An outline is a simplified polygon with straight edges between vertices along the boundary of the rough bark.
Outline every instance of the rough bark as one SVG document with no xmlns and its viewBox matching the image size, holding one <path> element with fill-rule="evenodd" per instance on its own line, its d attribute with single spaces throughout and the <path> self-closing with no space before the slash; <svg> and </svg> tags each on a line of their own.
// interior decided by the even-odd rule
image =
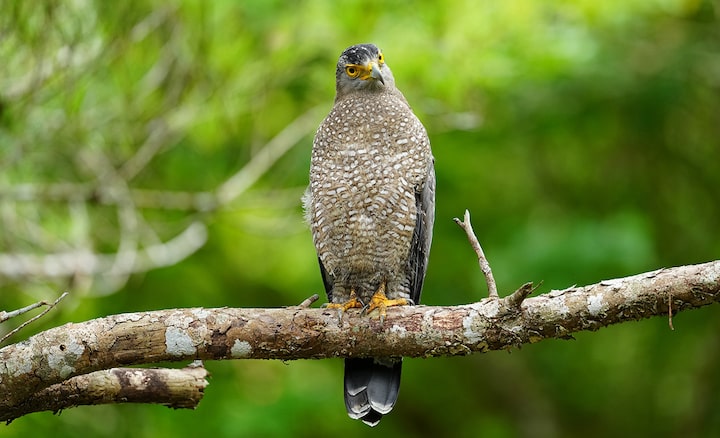
<svg viewBox="0 0 720 438">
<path fill-rule="evenodd" d="M 659 315 L 671 315 L 679 311 L 704 306 L 720 300 L 720 260 L 709 263 L 658 270 L 629 277 L 604 281 L 593 285 L 557 290 L 535 297 L 523 299 L 531 291 L 527 285 L 504 299 L 487 299 L 471 304 L 455 306 L 409 306 L 389 309 L 383 324 L 373 315 L 362 315 L 357 311 L 348 311 L 341 320 L 335 310 L 294 307 L 271 309 L 199 308 L 177 309 L 115 315 L 75 324 L 68 324 L 42 332 L 25 341 L 0 349 L 0 420 L 13 420 L 13 409 L 31 399 L 35 393 L 72 377 L 119 366 L 201 359 L 317 359 L 331 357 L 398 356 L 424 357 L 458 355 L 509 348 L 550 338 L 565 338 L 578 331 L 593 330 L 612 324 Z"/>
<path fill-rule="evenodd" d="M 48 411 L 57 412 L 66 408 L 84 405 L 92 405 L 126 403 L 162 404 L 172 408 L 195 408 L 202 398 L 207 382 L 207 370 L 198 364 L 181 369 L 143 368 L 116 368 L 98 371 L 70 378 L 62 382 L 36 392 L 22 402 L 2 411 L 1 420 L 8 421 L 33 412 Z"/>
</svg>

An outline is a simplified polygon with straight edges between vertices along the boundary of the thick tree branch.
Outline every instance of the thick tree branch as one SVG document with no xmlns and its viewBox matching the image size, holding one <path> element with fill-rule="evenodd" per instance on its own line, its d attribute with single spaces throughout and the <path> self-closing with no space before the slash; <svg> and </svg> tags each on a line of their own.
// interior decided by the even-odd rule
<svg viewBox="0 0 720 438">
<path fill-rule="evenodd" d="M 522 300 L 530 291 L 528 284 L 506 299 L 487 299 L 468 305 L 435 307 L 409 306 L 388 309 L 384 325 L 375 317 L 350 311 L 339 321 L 336 311 L 298 306 L 276 309 L 190 308 L 116 315 L 75 324 L 68 324 L 42 332 L 25 341 L 0 349 L 0 420 L 14 418 L 10 413 L 35 393 L 74 376 L 125 365 L 201 359 L 257 358 L 284 360 L 333 357 L 398 356 L 424 357 L 458 355 L 509 348 L 550 338 L 565 338 L 578 331 L 593 330 L 612 324 L 667 314 L 672 303 L 672 313 L 720 301 L 720 260 L 703 264 L 664 269 L 629 277 L 604 281 L 593 285 L 565 289 Z"/>
<path fill-rule="evenodd" d="M 55 412 L 76 406 L 89 405 L 128 403 L 160 404 L 173 408 L 195 408 L 204 395 L 204 389 L 207 385 L 207 370 L 201 366 L 189 366 L 181 369 L 135 368 L 112 368 L 74 377 L 39 391 L 21 403 L 3 411 L 0 420 L 8 421 L 33 412 L 50 411 Z"/>
</svg>

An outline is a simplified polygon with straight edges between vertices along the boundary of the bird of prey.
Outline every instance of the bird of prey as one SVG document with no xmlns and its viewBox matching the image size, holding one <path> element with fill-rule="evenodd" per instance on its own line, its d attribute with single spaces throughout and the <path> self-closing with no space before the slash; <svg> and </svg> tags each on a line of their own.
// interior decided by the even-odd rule
<svg viewBox="0 0 720 438">
<path fill-rule="evenodd" d="M 313 143 L 309 185 L 303 200 L 319 261 L 321 274 L 329 302 L 328 307 L 344 312 L 352 308 L 362 308 L 369 314 L 376 309 L 383 321 L 387 307 L 419 303 L 427 265 L 434 219 L 435 189 L 434 160 L 425 128 L 412 111 L 406 99 L 398 89 L 382 52 L 374 44 L 360 44 L 347 48 L 339 58 L 336 71 L 336 95 L 333 107 L 318 129 Z M 374 427 L 393 407 L 398 397 L 402 357 L 350 358 L 345 360 L 344 395 L 348 415 Z"/>
</svg>

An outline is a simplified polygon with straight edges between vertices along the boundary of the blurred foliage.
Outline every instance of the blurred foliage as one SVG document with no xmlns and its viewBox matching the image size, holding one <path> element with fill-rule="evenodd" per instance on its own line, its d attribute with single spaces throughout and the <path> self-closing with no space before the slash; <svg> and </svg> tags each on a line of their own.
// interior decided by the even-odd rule
<svg viewBox="0 0 720 438">
<path fill-rule="evenodd" d="M 161 248 L 195 221 L 207 227 L 207 242 L 180 262 L 123 276 L 114 271 L 67 275 L 6 275 L 0 278 L 0 309 L 12 309 L 71 290 L 72 295 L 31 330 L 122 312 L 190 306 L 268 307 L 295 304 L 322 288 L 310 235 L 303 222 L 299 199 L 306 183 L 312 135 L 334 96 L 334 67 L 338 54 L 351 43 L 374 42 L 382 47 L 399 85 L 431 135 L 438 177 L 437 224 L 423 301 L 429 305 L 476 302 L 486 290 L 465 236 L 450 220 L 468 208 L 503 294 L 528 281 L 544 281 L 541 292 L 660 268 L 718 259 L 720 248 L 720 2 L 691 0 L 447 2 L 374 1 L 159 1 L 39 0 L 0 2 L 0 254 L 41 256 L 78 250 L 110 256 L 111 267 L 122 266 L 114 254 L 132 254 L 154 244 Z M 577 335 L 575 341 L 547 341 L 512 352 L 426 360 L 407 359 L 399 404 L 372 433 L 376 436 L 483 436 L 487 437 L 720 436 L 720 377 L 720 319 L 714 306 L 676 316 L 672 332 L 662 317 Z M 152 406 L 104 406 L 30 415 L 0 428 L 0 436 L 319 436 L 368 434 L 367 427 L 346 417 L 341 394 L 342 368 L 339 360 L 290 362 L 234 361 L 207 363 L 214 377 L 199 408 L 191 413 Z M 171 193 L 210 194 L 265 151 L 278 134 L 305 114 L 313 122 L 296 125 L 298 140 L 251 186 L 221 206 L 186 200 L 171 207 Z M 143 203 L 130 194 L 148 194 Z"/>
</svg>

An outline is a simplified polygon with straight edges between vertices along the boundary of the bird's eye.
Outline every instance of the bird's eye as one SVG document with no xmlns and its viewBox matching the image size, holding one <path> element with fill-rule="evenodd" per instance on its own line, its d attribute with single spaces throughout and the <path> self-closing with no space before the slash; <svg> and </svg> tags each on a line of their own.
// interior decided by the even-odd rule
<svg viewBox="0 0 720 438">
<path fill-rule="evenodd" d="M 357 67 L 353 66 L 348 66 L 347 68 L 346 66 L 346 71 L 347 75 L 353 78 L 357 77 L 359 74 L 359 70 Z"/>
<path fill-rule="evenodd" d="M 382 53 L 380 52 L 378 55 L 378 61 L 380 64 L 384 63 L 384 57 Z"/>
</svg>

